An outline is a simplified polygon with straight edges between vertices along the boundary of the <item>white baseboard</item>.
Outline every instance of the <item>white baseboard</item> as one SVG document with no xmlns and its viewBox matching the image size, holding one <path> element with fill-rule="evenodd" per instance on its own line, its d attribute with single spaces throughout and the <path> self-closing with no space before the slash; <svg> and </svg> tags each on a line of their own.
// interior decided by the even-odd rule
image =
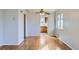
<svg viewBox="0 0 79 59">
<path fill-rule="evenodd" d="M 24 39 L 17 44 L 18 45 L 20 45 L 24 40 Z"/>
<path fill-rule="evenodd" d="M 70 45 L 65 42 L 66 41 L 61 40 L 61 38 L 57 38 L 64 43 L 73 50 L 73 49 Z"/>
</svg>

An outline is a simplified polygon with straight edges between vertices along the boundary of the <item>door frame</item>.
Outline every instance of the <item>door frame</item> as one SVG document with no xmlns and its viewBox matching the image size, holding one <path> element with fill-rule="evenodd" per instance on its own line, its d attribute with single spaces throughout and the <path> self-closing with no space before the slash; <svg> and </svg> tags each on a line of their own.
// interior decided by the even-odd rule
<svg viewBox="0 0 79 59">
<path fill-rule="evenodd" d="M 24 16 L 24 40 L 26 37 L 26 14 L 22 15 Z"/>
</svg>

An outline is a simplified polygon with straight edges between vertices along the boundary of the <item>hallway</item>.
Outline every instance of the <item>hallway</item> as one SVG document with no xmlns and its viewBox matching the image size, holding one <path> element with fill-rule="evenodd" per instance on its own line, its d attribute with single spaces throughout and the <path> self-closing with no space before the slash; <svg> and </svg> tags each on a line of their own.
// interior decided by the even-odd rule
<svg viewBox="0 0 79 59">
<path fill-rule="evenodd" d="M 20 46 L 12 45 L 14 46 L 10 45 L 6 45 L 1 47 L 0 49 L 3 50 L 71 50 L 68 46 L 63 43 L 56 38 L 55 37 L 51 37 L 44 33 L 42 33 L 41 32 L 40 37 L 34 36 L 36 37 L 32 36 L 34 37 L 29 37 L 25 39 L 26 40 L 19 45 Z"/>
<path fill-rule="evenodd" d="M 12 50 L 70 50 L 70 48 L 73 50 L 77 50 L 79 49 L 78 44 L 79 46 L 79 32 L 78 34 L 79 29 L 78 24 L 79 26 L 79 10 L 74 10 L 70 9 L 72 10 L 64 9 L 66 10 L 60 9 L 4 9 L 0 10 L 0 49 L 3 50 L 9 50 L 7 49 Z"/>
</svg>

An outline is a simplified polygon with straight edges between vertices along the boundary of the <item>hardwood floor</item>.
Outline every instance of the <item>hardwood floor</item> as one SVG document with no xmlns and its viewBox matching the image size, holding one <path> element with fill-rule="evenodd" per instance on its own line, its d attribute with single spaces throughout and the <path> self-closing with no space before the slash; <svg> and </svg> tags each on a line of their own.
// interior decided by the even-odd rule
<svg viewBox="0 0 79 59">
<path fill-rule="evenodd" d="M 19 45 L 5 45 L 0 47 L 0 50 L 71 50 L 67 45 L 60 41 L 55 37 L 51 37 L 46 34 L 42 34 L 39 36 L 34 36 L 28 37 L 23 41 L 25 42 L 23 42 Z"/>
</svg>

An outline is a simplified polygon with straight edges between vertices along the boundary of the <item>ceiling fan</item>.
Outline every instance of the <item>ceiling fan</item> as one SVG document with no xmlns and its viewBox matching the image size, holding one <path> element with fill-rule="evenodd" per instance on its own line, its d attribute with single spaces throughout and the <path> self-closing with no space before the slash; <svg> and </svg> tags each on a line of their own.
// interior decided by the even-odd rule
<svg viewBox="0 0 79 59">
<path fill-rule="evenodd" d="M 43 13 L 49 15 L 50 15 L 50 13 L 45 11 L 42 9 L 38 12 L 35 13 Z"/>
</svg>

